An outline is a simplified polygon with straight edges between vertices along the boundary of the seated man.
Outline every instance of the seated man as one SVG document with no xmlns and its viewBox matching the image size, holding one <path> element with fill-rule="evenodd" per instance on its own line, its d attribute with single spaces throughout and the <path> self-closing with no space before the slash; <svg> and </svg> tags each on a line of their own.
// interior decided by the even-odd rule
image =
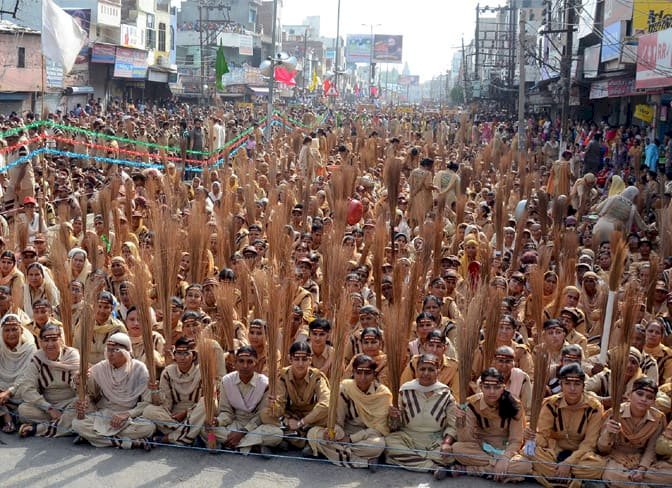
<svg viewBox="0 0 672 488">
<path fill-rule="evenodd" d="M 439 330 L 435 329 L 428 334 L 424 346 L 424 350 L 428 353 L 435 355 L 440 361 L 437 378 L 438 381 L 450 387 L 453 392 L 459 390 L 459 375 L 457 374 L 458 364 L 457 360 L 446 355 L 447 347 L 447 339 L 443 333 Z M 417 374 L 418 362 L 421 355 L 414 355 L 402 373 L 400 383 L 403 384 L 417 378 Z"/>
<path fill-rule="evenodd" d="M 335 464 L 355 468 L 365 468 L 370 465 L 374 469 L 385 448 L 384 436 L 389 434 L 387 418 L 392 401 L 392 395 L 388 388 L 377 380 L 376 373 L 377 364 L 370 356 L 358 355 L 353 359 L 353 369 L 354 379 L 345 379 L 341 382 L 337 408 L 336 424 L 333 440 L 326 428 L 314 427 L 307 433 L 313 452 L 319 452 Z"/>
<path fill-rule="evenodd" d="M 79 350 L 64 345 L 61 326 L 49 322 L 43 325 L 39 334 L 40 347 L 22 374 L 20 381 L 21 396 L 23 400 L 18 409 L 19 417 L 25 422 L 18 432 L 23 438 L 34 435 L 51 437 L 71 435 L 71 427 L 75 414 L 74 403 L 77 396 L 72 383 L 73 375 L 78 372 L 80 361 Z"/>
<path fill-rule="evenodd" d="M 464 420 L 458 424 L 457 433 L 459 442 L 453 443 L 453 452 L 458 463 L 462 464 L 466 473 L 479 476 L 494 473 L 495 481 L 524 481 L 523 476 L 530 474 L 532 470 L 531 463 L 518 453 L 523 444 L 523 434 L 525 426 L 525 415 L 521 403 L 506 389 L 504 375 L 495 368 L 489 368 L 481 373 L 479 382 L 481 391 L 467 399 L 467 411 L 458 409 L 456 416 Z"/>
<path fill-rule="evenodd" d="M 106 358 L 90 368 L 88 378 L 78 380 L 87 382 L 88 399 L 75 402 L 77 418 L 73 420 L 73 430 L 81 437 L 96 447 L 141 448 L 148 450 L 152 447 L 148 440 L 155 430 L 155 425 L 147 421 L 133 420 L 141 416 L 148 403 L 148 371 L 144 364 L 131 358 L 131 341 L 127 334 L 115 333 L 107 339 L 105 352 Z M 94 412 L 90 415 L 85 414 L 89 405 L 93 405 Z"/>
<path fill-rule="evenodd" d="M 390 407 L 390 424 L 392 433 L 385 438 L 387 449 L 387 461 L 410 470 L 421 471 L 431 470 L 437 479 L 444 478 L 447 472 L 444 467 L 452 462 L 452 445 L 457 437 L 455 425 L 455 401 L 449 387 L 437 381 L 440 359 L 433 354 L 422 354 L 418 361 L 417 379 L 405 383 L 400 387 L 398 408 Z"/>
<path fill-rule="evenodd" d="M 145 408 L 142 416 L 149 421 L 155 423 L 161 434 L 154 439 L 162 443 L 172 443 L 184 445 L 191 445 L 197 437 L 205 420 L 205 409 L 201 396 L 201 381 L 200 370 L 196 360 L 193 341 L 182 336 L 176 340 L 173 352 L 175 362 L 169 365 L 162 371 L 158 386 L 150 383 L 151 399 L 152 404 Z"/>
<path fill-rule="evenodd" d="M 606 456 L 607 462 L 602 479 L 607 482 L 611 488 L 623 488 L 633 483 L 648 483 L 652 481 L 646 474 L 656 459 L 655 449 L 657 440 L 666 425 L 664 415 L 653 407 L 658 390 L 654 381 L 649 378 L 642 376 L 631 385 L 631 392 L 629 396 L 629 401 L 620 404 L 620 422 L 615 421 L 612 417 L 613 413 L 611 409 L 605 413 L 603 428 L 598 440 L 597 449 L 599 453 Z"/>
<path fill-rule="evenodd" d="M 235 371 L 224 376 L 221 383 L 219 398 L 219 415 L 210 422 L 215 438 L 227 449 L 236 449 L 247 454 L 258 445 L 261 453 L 268 453 L 270 447 L 276 447 L 282 440 L 281 436 L 265 434 L 260 417 L 261 412 L 268 407 L 268 376 L 256 372 L 257 364 L 257 353 L 253 346 L 243 346 L 236 351 L 235 358 Z M 209 428 L 205 427 L 203 433 L 207 435 Z"/>
<path fill-rule="evenodd" d="M 547 488 L 568 484 L 572 488 L 581 486 L 581 479 L 601 479 L 605 461 L 595 453 L 596 446 L 602 423 L 603 408 L 599 400 L 589 393 L 584 392 L 585 373 L 579 364 L 571 363 L 561 368 L 558 374 L 562 392 L 545 399 L 539 418 L 536 433 L 528 432 L 526 438 L 535 441 L 536 447 L 532 460 L 534 473 L 540 477 L 536 480 Z"/>
<path fill-rule="evenodd" d="M 314 426 L 325 426 L 327 417 L 330 392 L 327 378 L 318 369 L 310 367 L 312 351 L 308 343 L 304 342 L 294 342 L 290 348 L 289 354 L 291 365 L 282 369 L 280 373 L 276 398 L 269 397 L 267 407 L 261 413 L 261 420 L 265 425 L 261 427 L 266 435 L 283 436 L 283 429 L 291 433 L 298 433 L 301 437 L 297 439 L 288 439 L 289 443 L 298 448 L 306 448 L 303 453 L 309 456 L 312 452 L 303 438 L 309 429 Z"/>
<path fill-rule="evenodd" d="M 117 333 L 122 333 L 126 336 L 127 330 L 123 323 L 112 316 L 115 300 L 112 294 L 107 291 L 102 291 L 97 298 L 97 302 L 94 308 L 94 320 L 92 332 L 90 332 L 91 341 L 89 355 L 89 364 L 95 364 L 106 359 L 106 343 L 111 336 Z M 73 347 L 81 350 L 81 334 L 79 328 L 81 324 L 77 323 L 74 328 L 73 341 Z"/>
</svg>

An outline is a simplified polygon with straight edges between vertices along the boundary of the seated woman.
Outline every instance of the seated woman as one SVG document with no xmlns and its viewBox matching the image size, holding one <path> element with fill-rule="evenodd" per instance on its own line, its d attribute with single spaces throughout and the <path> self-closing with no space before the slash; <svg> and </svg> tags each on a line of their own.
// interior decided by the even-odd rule
<svg viewBox="0 0 672 488">
<path fill-rule="evenodd" d="M 344 378 L 354 379 L 354 362 L 357 357 L 361 355 L 365 355 L 372 358 L 376 365 L 376 376 L 378 381 L 384 385 L 389 387 L 389 383 L 387 365 L 387 356 L 383 351 L 383 335 L 381 330 L 376 327 L 367 327 L 362 330 L 360 342 L 362 350 L 360 354 L 355 355 L 346 368 Z"/>
<path fill-rule="evenodd" d="M 144 410 L 142 416 L 156 425 L 161 434 L 156 441 L 163 443 L 172 443 L 191 446 L 199 434 L 205 420 L 205 411 L 201 393 L 201 381 L 200 370 L 196 360 L 193 340 L 180 336 L 175 342 L 173 353 L 174 362 L 167 366 L 161 374 L 159 384 L 150 384 L 151 402 Z M 129 331 L 133 327 L 129 323 Z"/>
<path fill-rule="evenodd" d="M 268 331 L 266 322 L 261 319 L 252 319 L 248 329 L 248 335 L 249 345 L 254 348 L 256 353 L 255 370 L 258 374 L 268 375 L 268 362 L 267 351 L 268 353 L 267 335 Z M 280 361 L 281 355 L 279 351 L 276 356 L 278 359 L 278 371 L 280 368 Z"/>
<path fill-rule="evenodd" d="M 387 418 L 392 401 L 392 395 L 388 388 L 377 380 L 377 364 L 370 356 L 361 354 L 354 357 L 352 364 L 355 379 L 345 379 L 341 382 L 337 408 L 337 413 L 334 437 L 332 443 L 326 428 L 314 427 L 308 433 L 309 442 L 314 452 L 322 454 L 335 464 L 353 468 L 365 468 L 370 465 L 374 468 L 385 448 L 384 436 L 389 434 Z"/>
<path fill-rule="evenodd" d="M 432 471 L 435 477 L 439 479 L 445 477 L 447 473 L 445 467 L 453 462 L 452 453 L 452 445 L 457 437 L 455 426 L 455 401 L 449 387 L 437 381 L 440 359 L 432 354 L 423 354 L 418 361 L 417 379 L 403 384 L 400 389 L 398 408 L 391 406 L 389 418 L 391 434 L 386 437 L 387 460 L 408 470 L 421 471 Z"/>
<path fill-rule="evenodd" d="M 150 449 L 151 445 L 148 440 L 155 430 L 155 425 L 145 421 L 140 422 L 134 419 L 141 416 L 149 401 L 148 381 L 149 377 L 146 366 L 141 362 L 131 358 L 131 341 L 127 334 L 115 333 L 109 337 L 106 343 L 106 359 L 97 363 L 90 368 L 88 378 L 82 378 L 78 381 L 86 381 L 88 398 L 83 401 L 77 400 L 75 404 L 77 416 L 72 423 L 73 430 L 81 437 L 96 447 L 116 447 L 124 449 L 139 448 Z M 92 407 L 93 412 L 87 415 L 88 406 Z"/>
<path fill-rule="evenodd" d="M 22 326 L 18 315 L 7 313 L 0 321 L 2 336 L 0 340 L 0 413 L 3 423 L 2 432 L 11 433 L 15 431 L 16 427 L 12 417 L 14 411 L 20 402 L 20 377 L 29 364 L 36 350 L 33 335 Z"/>
<path fill-rule="evenodd" d="M 525 423 L 525 415 L 520 402 L 506 389 L 504 376 L 495 368 L 488 368 L 480 374 L 480 386 L 482 391 L 468 398 L 466 411 L 457 409 L 456 418 L 466 419 L 463 423 L 458 423 L 457 434 L 458 442 L 453 444 L 452 449 L 456 461 L 462 465 L 465 472 L 477 476 L 494 474 L 495 481 L 523 481 L 524 477 L 532 472 L 532 464 L 517 452 L 522 448 Z M 455 465 L 453 473 L 461 470 Z"/>
<path fill-rule="evenodd" d="M 533 373 L 533 360 L 527 345 L 517 343 L 514 339 L 518 324 L 512 315 L 508 314 L 503 314 L 500 319 L 496 340 L 495 349 L 506 345 L 514 350 L 516 367 L 522 370 L 529 375 Z M 472 378 L 477 378 L 483 370 L 491 366 L 490 364 L 484 364 L 483 351 L 484 341 L 482 341 L 475 353 L 472 368 Z"/>
<path fill-rule="evenodd" d="M 312 426 L 325 426 L 328 410 L 330 393 L 328 379 L 318 369 L 310 367 L 312 351 L 307 342 L 296 342 L 291 345 L 289 352 L 291 365 L 282 369 L 279 376 L 278 388 L 275 398 L 269 396 L 269 406 L 261 412 L 263 434 L 270 435 L 283 436 L 283 432 L 298 433 L 302 438 L 288 439 L 289 443 L 295 447 L 300 448 L 306 447 L 305 434 Z M 313 450 L 309 448 L 304 451 L 308 456 Z"/>
<path fill-rule="evenodd" d="M 150 324 L 142 324 L 140 321 L 139 311 L 135 306 L 131 306 L 127 312 L 125 322 L 132 345 L 132 352 L 133 358 L 144 363 L 146 362 L 146 355 L 143 338 L 142 328 L 150 326 Z M 152 330 L 153 351 L 155 366 L 159 371 L 164 367 L 164 352 L 165 340 L 161 334 Z"/>
<path fill-rule="evenodd" d="M 665 420 L 664 415 L 653 407 L 658 389 L 654 381 L 644 376 L 634 381 L 628 401 L 620 404 L 620 421 L 614 420 L 611 408 L 605 413 L 603 427 L 597 443 L 597 451 L 608 459 L 602 478 L 612 488 L 630 487 L 632 483 L 651 483 L 647 473 L 656 460 L 656 442 L 665 426 Z"/>
<path fill-rule="evenodd" d="M 661 321 L 657 320 L 653 320 L 648 323 L 645 329 L 646 333 L 643 351 L 653 357 L 657 361 L 659 375 L 657 384 L 664 384 L 672 380 L 672 349 L 662 344 L 662 340 L 665 333 L 665 328 Z"/>
<path fill-rule="evenodd" d="M 440 330 L 436 329 L 428 333 L 425 345 L 426 352 L 434 355 L 441 360 L 438 371 L 438 381 L 450 387 L 453 392 L 459 390 L 459 377 L 457 373 L 458 367 L 458 361 L 446 355 L 447 347 L 446 338 Z M 404 384 L 417 378 L 419 355 L 413 356 L 401 375 L 400 384 Z"/>
<path fill-rule="evenodd" d="M 503 376 L 506 389 L 520 402 L 526 414 L 530 411 L 531 403 L 532 382 L 528 374 L 521 369 L 514 366 L 514 358 L 515 354 L 512 348 L 507 346 L 501 346 L 496 349 L 493 365 Z M 476 386 L 480 392 L 480 380 Z"/>
<path fill-rule="evenodd" d="M 21 376 L 20 386 L 23 403 L 18 406 L 19 417 L 26 423 L 20 427 L 19 433 L 23 438 L 35 435 L 49 437 L 72 435 L 71 426 L 75 415 L 74 404 L 77 396 L 72 382 L 73 376 L 79 369 L 80 357 L 77 349 L 65 346 L 60 325 L 48 323 L 41 328 L 39 340 L 42 346 L 35 354 Z"/>
<path fill-rule="evenodd" d="M 655 451 L 659 460 L 653 464 L 651 468 L 647 471 L 646 476 L 648 482 L 654 484 L 669 484 L 670 477 L 672 476 L 672 422 L 670 422 L 662 433 L 657 439 Z"/>
</svg>

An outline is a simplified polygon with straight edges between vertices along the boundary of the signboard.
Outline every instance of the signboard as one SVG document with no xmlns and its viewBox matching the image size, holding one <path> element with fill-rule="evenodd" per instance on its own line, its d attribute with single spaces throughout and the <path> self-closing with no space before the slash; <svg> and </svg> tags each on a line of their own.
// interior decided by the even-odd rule
<svg viewBox="0 0 672 488">
<path fill-rule="evenodd" d="M 652 107 L 647 105 L 642 104 L 638 104 L 635 109 L 634 116 L 635 117 L 647 123 L 652 123 L 654 115 L 654 111 Z"/>
<path fill-rule="evenodd" d="M 398 79 L 398 83 L 399 85 L 403 85 L 418 86 L 419 84 L 419 76 L 417 75 L 400 75 Z"/>
<path fill-rule="evenodd" d="M 596 78 L 598 74 L 598 70 L 600 61 L 601 44 L 596 45 L 585 48 L 584 52 L 583 75 L 584 78 Z"/>
<path fill-rule="evenodd" d="M 121 24 L 120 31 L 120 45 L 127 47 L 136 48 L 140 49 L 144 48 L 144 39 L 142 39 L 142 31 L 133 25 Z"/>
<path fill-rule="evenodd" d="M 402 52 L 403 36 L 399 35 L 394 35 L 376 34 L 374 38 L 373 57 L 373 61 L 377 63 L 402 63 Z"/>
<path fill-rule="evenodd" d="M 363 35 L 360 34 L 356 35 L 348 35 L 346 39 L 346 61 L 349 63 L 369 63 L 371 59 L 372 41 L 371 35 Z"/>
<path fill-rule="evenodd" d="M 633 13 L 633 0 L 604 0 L 604 20 L 603 25 L 608 25 L 621 20 L 631 20 Z"/>
<path fill-rule="evenodd" d="M 115 5 L 107 2 L 99 1 L 97 11 L 97 16 L 96 20 L 98 25 L 105 25 L 117 27 L 120 25 L 121 19 L 121 9 L 120 5 Z"/>
<path fill-rule="evenodd" d="M 583 11 L 579 17 L 578 34 L 578 38 L 581 39 L 593 33 L 595 25 L 594 19 L 596 18 L 597 0 L 584 0 L 582 8 Z"/>
<path fill-rule="evenodd" d="M 146 78 L 147 74 L 147 51 L 118 47 L 116 52 L 113 76 L 119 78 L 142 79 Z"/>
<path fill-rule="evenodd" d="M 239 54 L 246 56 L 253 56 L 253 37 L 249 35 L 239 35 Z"/>
<path fill-rule="evenodd" d="M 640 37 L 637 52 L 636 85 L 636 89 L 651 88 L 658 88 L 672 85 L 672 29 L 668 29 L 663 31 L 644 35 Z"/>
<path fill-rule="evenodd" d="M 47 57 L 45 57 L 45 72 L 47 87 L 52 88 L 64 88 L 64 75 L 62 66 L 58 63 L 54 61 Z"/>
<path fill-rule="evenodd" d="M 603 37 L 601 54 L 600 59 L 601 62 L 611 61 L 620 57 L 621 44 L 623 29 L 623 22 L 619 21 L 605 26 L 603 30 Z"/>
<path fill-rule="evenodd" d="M 600 99 L 608 97 L 608 83 L 605 79 L 597 82 L 591 83 L 590 90 L 589 99 L 593 100 L 594 99 Z"/>
<path fill-rule="evenodd" d="M 94 44 L 92 51 L 91 61 L 92 63 L 109 64 L 114 64 L 115 62 L 116 47 L 112 45 Z"/>
<path fill-rule="evenodd" d="M 639 35 L 648 33 L 661 31 L 672 27 L 672 3 L 668 0 L 634 0 L 633 15 L 633 35 Z"/>
</svg>

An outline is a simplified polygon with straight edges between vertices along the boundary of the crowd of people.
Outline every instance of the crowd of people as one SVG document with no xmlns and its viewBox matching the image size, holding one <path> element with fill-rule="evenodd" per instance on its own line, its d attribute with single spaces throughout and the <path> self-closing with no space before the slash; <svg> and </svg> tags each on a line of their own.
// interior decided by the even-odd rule
<svg viewBox="0 0 672 488">
<path fill-rule="evenodd" d="M 432 473 L 436 479 L 469 475 L 506 483 L 532 479 L 549 488 L 602 480 L 610 486 L 670 486 L 672 480 L 672 213 L 663 155 L 650 160 L 638 130 L 575 123 L 561 148 L 558 121 L 529 119 L 524 144 L 507 114 L 452 110 L 445 112 L 347 107 L 336 110 L 292 108 L 278 118 L 268 141 L 262 117 L 266 108 L 159 106 L 103 106 L 93 101 L 76 114 L 13 114 L 0 118 L 0 153 L 3 211 L 0 220 L 0 420 L 3 434 L 50 437 L 74 436 L 74 442 L 100 447 L 151 449 L 172 444 L 251 454 L 321 457 L 343 467 L 376 469 L 385 465 Z"/>
</svg>

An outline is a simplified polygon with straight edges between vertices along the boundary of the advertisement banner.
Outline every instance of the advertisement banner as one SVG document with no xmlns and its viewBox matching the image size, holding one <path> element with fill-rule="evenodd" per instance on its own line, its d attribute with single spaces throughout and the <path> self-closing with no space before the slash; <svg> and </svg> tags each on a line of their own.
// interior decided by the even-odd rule
<svg viewBox="0 0 672 488">
<path fill-rule="evenodd" d="M 584 78 L 596 78 L 598 74 L 598 70 L 600 61 L 601 44 L 596 45 L 585 48 L 584 52 L 583 75 Z"/>
<path fill-rule="evenodd" d="M 666 87 L 672 85 L 672 29 L 668 29 L 663 31 L 640 36 L 637 52 L 636 85 L 637 89 Z"/>
<path fill-rule="evenodd" d="M 604 25 L 608 25 L 614 22 L 624 20 L 631 20 L 633 13 L 633 0 L 604 0 Z"/>
<path fill-rule="evenodd" d="M 92 51 L 91 61 L 92 63 L 109 64 L 114 64 L 115 62 L 116 47 L 112 45 L 94 44 Z"/>
<path fill-rule="evenodd" d="M 398 79 L 398 85 L 413 86 L 418 86 L 419 84 L 419 76 L 417 75 L 400 75 Z"/>
<path fill-rule="evenodd" d="M 98 25 L 105 25 L 109 26 L 118 27 L 121 21 L 121 9 L 120 5 L 116 5 L 110 2 L 99 1 L 97 11 L 97 18 L 96 20 Z"/>
<path fill-rule="evenodd" d="M 654 32 L 658 32 L 672 27 L 672 3 L 668 0 L 634 0 L 633 15 L 633 35 L 640 35 Z"/>
<path fill-rule="evenodd" d="M 402 63 L 402 52 L 403 36 L 399 35 L 392 35 L 376 34 L 374 37 L 373 61 L 377 63 Z"/>
<path fill-rule="evenodd" d="M 620 57 L 622 35 L 623 31 L 623 22 L 619 21 L 605 26 L 603 30 L 603 37 L 600 61 L 604 62 L 616 59 Z"/>
<path fill-rule="evenodd" d="M 582 3 L 582 9 L 583 11 L 579 17 L 578 28 L 577 34 L 579 39 L 585 38 L 592 33 L 595 27 L 595 22 L 597 6 L 597 0 L 584 0 Z"/>
<path fill-rule="evenodd" d="M 249 35 L 239 35 L 239 54 L 246 56 L 253 56 L 253 37 Z"/>
<path fill-rule="evenodd" d="M 147 51 L 119 47 L 117 47 L 116 52 L 113 76 L 119 78 L 144 79 L 147 75 Z"/>
<path fill-rule="evenodd" d="M 371 35 L 365 34 L 359 34 L 357 35 L 348 35 L 346 41 L 346 61 L 349 63 L 369 63 L 371 58 L 372 43 L 372 39 Z"/>
<path fill-rule="evenodd" d="M 120 33 L 120 45 L 127 47 L 135 48 L 140 49 L 144 48 L 144 39 L 142 39 L 142 31 L 133 25 L 121 24 Z"/>
<path fill-rule="evenodd" d="M 634 117 L 639 119 L 647 123 L 652 123 L 654 115 L 654 111 L 652 107 L 647 105 L 641 104 L 637 104 L 635 110 Z"/>
</svg>

